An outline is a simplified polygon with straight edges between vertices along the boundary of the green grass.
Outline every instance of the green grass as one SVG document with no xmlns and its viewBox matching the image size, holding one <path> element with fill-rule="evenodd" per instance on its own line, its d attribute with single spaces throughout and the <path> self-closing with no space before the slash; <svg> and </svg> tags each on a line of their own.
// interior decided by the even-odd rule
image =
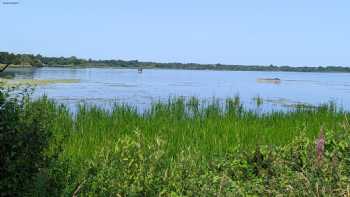
<svg viewBox="0 0 350 197">
<path fill-rule="evenodd" d="M 201 195 L 212 190 L 212 195 L 217 195 L 223 180 L 228 180 L 232 181 L 225 190 L 238 192 L 242 190 L 244 194 L 265 194 L 269 194 L 269 187 L 274 189 L 275 194 L 283 192 L 282 185 L 287 188 L 293 186 L 290 192 L 305 195 L 317 194 L 319 184 L 329 192 L 335 187 L 344 192 L 344 187 L 349 187 L 349 183 L 331 179 L 328 174 L 323 178 L 318 175 L 318 171 L 313 170 L 317 164 L 314 159 L 313 143 L 322 128 L 331 133 L 342 130 L 348 114 L 336 108 L 332 103 L 314 108 L 300 106 L 291 111 L 281 112 L 259 113 L 247 110 L 240 104 L 240 97 L 225 100 L 225 105 L 214 100 L 210 102 L 201 101 L 195 98 L 187 99 L 179 98 L 171 99 L 166 103 L 154 103 L 151 108 L 143 113 L 138 113 L 136 108 L 128 105 L 115 105 L 110 112 L 97 107 L 80 106 L 74 118 L 65 115 L 57 120 L 57 128 L 65 128 L 72 125 L 70 135 L 64 142 L 61 161 L 69 161 L 69 167 L 75 176 L 75 185 L 80 184 L 85 180 L 91 180 L 85 192 L 94 195 L 101 192 L 92 188 L 104 188 L 108 194 L 112 194 L 115 189 L 121 194 L 132 194 L 136 183 L 143 195 L 158 195 L 158 188 L 173 188 L 179 194 L 192 196 Z M 253 159 L 259 154 L 259 147 L 265 147 L 265 151 L 261 161 Z M 304 180 L 303 176 L 307 176 L 314 185 L 297 185 Z M 339 176 L 344 176 L 343 164 L 338 165 Z M 310 174 L 300 174 L 294 170 L 296 166 Z M 158 146 L 158 139 L 164 140 L 163 146 Z M 333 173 L 335 168 L 327 168 L 327 173 Z M 338 160 L 346 161 L 347 156 L 340 156 Z M 271 181 L 265 183 L 264 179 L 271 176 Z M 229 188 L 237 184 L 241 185 L 236 189 Z M 302 142 L 294 141 L 301 136 Z M 328 164 L 334 162 L 331 156 L 330 157 Z M 330 155 L 337 155 L 334 150 Z M 307 194 L 302 191 L 313 191 Z M 197 195 L 192 191 L 200 191 Z M 233 171 L 235 177 L 230 177 Z M 334 182 L 325 182 L 330 179 Z M 281 152 L 279 147 L 284 147 Z M 90 171 L 95 171 L 91 176 Z M 180 181 L 184 184 L 177 185 Z M 230 196 L 229 192 L 224 196 Z"/>
<path fill-rule="evenodd" d="M 0 113 L 17 115 L 17 123 L 13 118 L 5 117 L 0 124 L 10 129 L 7 133 L 15 133 L 26 138 L 18 138 L 18 143 L 28 153 L 27 144 L 36 147 L 37 141 L 30 141 L 35 137 L 49 142 L 43 153 L 40 148 L 36 155 L 43 156 L 34 172 L 28 173 L 27 182 L 33 183 L 28 185 L 28 196 L 186 196 L 279 196 L 283 195 L 310 196 L 349 195 L 350 181 L 350 125 L 347 119 L 348 113 L 336 108 L 334 103 L 313 107 L 300 105 L 290 111 L 262 113 L 247 110 L 241 105 L 239 96 L 228 99 L 223 103 L 216 100 L 204 101 L 193 98 L 173 98 L 165 102 L 154 103 L 148 110 L 141 113 L 135 107 L 127 105 L 116 105 L 109 110 L 91 106 L 81 105 L 76 113 L 72 114 L 67 108 L 43 97 L 32 102 L 25 96 L 12 102 L 9 95 L 0 96 L 0 100 L 7 108 L 0 108 Z M 18 156 L 17 162 L 8 162 L 13 167 L 6 169 L 10 172 L 17 172 L 16 166 L 28 166 L 20 161 L 27 158 L 25 154 Z M 315 139 L 321 139 L 320 130 L 324 131 L 324 150 L 320 152 L 315 147 Z M 17 145 L 10 145 L 9 156 L 19 151 Z M 15 189 L 23 186 L 14 181 Z M 21 183 L 22 177 L 19 173 L 16 179 Z M 36 135 L 31 136 L 26 128 L 30 129 Z M 8 182 L 0 182 L 0 186 L 7 186 Z M 24 129 L 15 125 L 24 125 Z"/>
<path fill-rule="evenodd" d="M 214 101 L 207 105 L 195 98 L 187 100 L 178 97 L 177 99 L 171 99 L 166 103 L 154 103 L 150 109 L 143 113 L 138 113 L 135 107 L 124 105 L 116 105 L 109 111 L 95 107 L 81 106 L 74 117 L 64 117 L 69 124 L 63 121 L 57 122 L 59 128 L 61 124 L 68 125 L 72 122 L 71 135 L 64 145 L 64 157 L 72 159 L 79 163 L 94 154 L 102 148 L 113 146 L 116 141 L 122 137 L 130 134 L 136 130 L 140 130 L 147 141 L 159 137 L 166 140 L 166 155 L 170 158 L 174 157 L 179 151 L 191 148 L 200 152 L 203 157 L 210 158 L 223 155 L 238 148 L 245 150 L 252 150 L 261 145 L 285 145 L 302 133 L 312 140 L 319 132 L 321 127 L 333 130 L 339 129 L 345 116 L 344 112 L 338 111 L 328 104 L 317 108 L 305 108 L 301 107 L 290 112 L 275 112 L 260 114 L 250 111 L 246 111 L 239 103 L 239 98 L 227 99 L 225 106 Z"/>
</svg>

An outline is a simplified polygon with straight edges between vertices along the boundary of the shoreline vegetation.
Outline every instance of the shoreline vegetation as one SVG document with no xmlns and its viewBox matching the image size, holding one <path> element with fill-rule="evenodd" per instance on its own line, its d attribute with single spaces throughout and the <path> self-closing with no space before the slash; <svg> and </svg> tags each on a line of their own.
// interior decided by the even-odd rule
<svg viewBox="0 0 350 197">
<path fill-rule="evenodd" d="M 33 101 L 25 90 L 16 93 L 0 88 L 0 146 L 2 153 L 0 164 L 0 193 L 9 196 L 202 196 L 331 196 L 349 196 L 350 180 L 350 128 L 349 113 L 338 108 L 331 103 L 311 108 L 300 107 L 288 112 L 277 111 L 260 114 L 245 109 L 240 102 L 240 97 L 228 98 L 223 106 L 214 101 L 206 105 L 202 105 L 203 101 L 196 98 L 173 98 L 165 102 L 154 103 L 151 108 L 143 113 L 138 113 L 134 106 L 117 104 L 109 111 L 94 106 L 80 105 L 78 111 L 73 115 L 66 106 L 58 104 L 44 96 Z M 261 99 L 257 97 L 256 102 L 261 104 Z"/>
<path fill-rule="evenodd" d="M 81 81 L 77 79 L 52 79 L 48 80 L 32 79 L 15 79 L 17 80 L 10 79 L 6 79 L 0 78 L 0 87 L 9 87 L 26 86 L 30 86 L 47 85 L 59 83 L 61 84 L 70 83 L 78 83 Z"/>
<path fill-rule="evenodd" d="M 99 60 L 85 59 L 74 57 L 46 57 L 41 55 L 23 54 L 16 54 L 5 52 L 0 52 L 0 64 L 12 64 L 11 66 L 20 67 L 24 67 L 20 65 L 25 65 L 25 67 L 73 67 L 103 67 L 126 68 L 140 68 L 149 69 L 153 68 L 166 69 L 179 69 L 202 70 L 211 70 L 234 71 L 272 71 L 295 72 L 350 72 L 350 67 L 336 66 L 288 66 L 264 65 L 237 65 L 215 64 L 207 64 L 185 63 L 176 63 L 178 62 L 168 63 L 146 62 L 135 60 L 126 61 L 124 60 Z"/>
</svg>

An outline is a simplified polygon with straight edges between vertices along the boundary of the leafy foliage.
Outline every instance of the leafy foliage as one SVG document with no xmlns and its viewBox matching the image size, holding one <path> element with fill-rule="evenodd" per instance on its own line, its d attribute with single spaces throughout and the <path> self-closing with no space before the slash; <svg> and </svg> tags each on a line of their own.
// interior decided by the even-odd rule
<svg viewBox="0 0 350 197">
<path fill-rule="evenodd" d="M 34 102 L 30 102 L 28 89 L 16 93 L 14 90 L 8 90 L 0 89 L 0 178 L 0 192 L 1 196 L 22 196 L 26 194 L 30 194 L 37 190 L 34 183 L 38 181 L 38 175 L 42 174 L 48 167 L 54 156 L 58 150 L 52 150 L 55 144 L 52 129 L 54 117 L 59 114 L 50 113 L 49 107 L 55 107 L 52 102 L 44 98 Z M 52 151 L 48 155 L 48 149 L 51 145 Z"/>
<path fill-rule="evenodd" d="M 347 118 L 348 113 L 339 111 L 332 105 L 309 109 L 298 109 L 294 112 L 276 113 L 257 115 L 242 108 L 238 97 L 227 100 L 225 109 L 214 103 L 201 107 L 199 101 L 192 97 L 187 103 L 182 99 L 177 99 L 168 103 L 155 103 L 147 113 L 139 114 L 134 108 L 127 106 L 116 106 L 111 112 L 94 107 L 81 106 L 79 111 L 73 117 L 65 107 L 57 104 L 44 97 L 33 101 L 23 94 L 1 90 L 0 98 L 0 142 L 1 157 L 0 196 L 286 196 L 349 196 L 350 180 L 350 123 Z M 285 138 L 277 142 L 284 134 Z"/>
<path fill-rule="evenodd" d="M 0 64 L 7 64 L 22 65 L 41 66 L 42 66 L 42 63 L 40 59 L 41 56 L 36 56 L 29 54 L 16 54 L 4 52 L 0 52 Z"/>
<path fill-rule="evenodd" d="M 45 165 L 45 158 L 42 153 L 43 149 L 48 146 L 48 140 L 50 136 L 44 125 L 40 124 L 46 119 L 40 119 L 43 118 L 38 112 L 36 108 L 32 113 L 27 113 L 24 110 L 24 100 L 18 100 L 17 98 L 7 99 L 9 97 L 8 93 L 1 91 L 0 94 L 0 133 L 1 131 L 0 140 L 0 148 L 1 152 L 0 163 L 1 179 L 0 190 L 3 195 L 19 195 L 27 191 L 28 186 L 31 185 L 35 175 L 41 167 Z"/>
<path fill-rule="evenodd" d="M 170 162 L 164 162 L 165 141 L 157 139 L 147 143 L 140 131 L 116 141 L 114 149 L 102 149 L 96 157 L 92 159 L 83 179 L 75 191 L 75 195 L 88 196 L 221 196 L 245 196 L 249 195 L 268 196 L 327 196 L 331 195 L 340 196 L 346 196 L 350 185 L 349 174 L 349 161 L 350 141 L 349 128 L 344 132 L 327 131 L 327 143 L 323 163 L 318 162 L 315 146 L 309 139 L 302 135 L 295 138 L 290 144 L 280 147 L 259 147 L 254 151 L 242 151 L 236 150 L 226 155 L 209 161 L 202 158 L 198 152 L 189 149 L 181 152 Z"/>
</svg>

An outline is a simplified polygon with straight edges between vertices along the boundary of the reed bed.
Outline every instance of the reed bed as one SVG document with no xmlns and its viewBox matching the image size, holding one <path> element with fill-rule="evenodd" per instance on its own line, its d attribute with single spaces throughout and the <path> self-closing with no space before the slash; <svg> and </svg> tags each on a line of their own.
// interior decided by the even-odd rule
<svg viewBox="0 0 350 197">
<path fill-rule="evenodd" d="M 339 129 L 346 113 L 335 108 L 334 104 L 328 104 L 313 108 L 302 106 L 289 111 L 262 113 L 245 110 L 237 98 L 227 99 L 224 104 L 214 100 L 210 102 L 206 101 L 201 101 L 196 98 L 185 99 L 181 98 L 173 98 L 165 102 L 152 103 L 152 107 L 140 114 L 135 107 L 126 105 L 114 105 L 111 110 L 102 109 L 94 106 L 80 105 L 78 110 L 74 116 L 67 112 L 59 115 L 64 117 L 62 121 L 57 122 L 57 129 L 71 125 L 69 138 L 64 143 L 64 157 L 73 158 L 79 162 L 95 154 L 98 149 L 111 147 L 120 138 L 128 135 L 138 129 L 147 141 L 159 137 L 167 141 L 166 153 L 169 159 L 173 158 L 180 150 L 195 149 L 208 159 L 214 156 L 221 156 L 235 149 L 252 150 L 259 146 L 267 145 L 272 146 L 285 145 L 297 136 L 303 134 L 312 140 L 318 134 L 321 127 L 333 130 Z M 62 120 L 60 116 L 56 120 Z"/>
<path fill-rule="evenodd" d="M 37 147 L 36 139 L 43 142 L 36 153 L 35 168 L 23 178 L 23 172 L 17 174 L 18 179 L 0 179 L 0 192 L 5 191 L 9 194 L 35 196 L 215 196 L 266 196 L 285 195 L 308 196 L 349 195 L 350 181 L 349 182 L 350 125 L 347 118 L 349 113 L 336 107 L 334 103 L 313 107 L 300 105 L 291 110 L 262 113 L 258 110 L 247 110 L 241 103 L 239 97 L 231 98 L 222 103 L 217 100 L 205 101 L 194 98 L 171 98 L 166 102 L 155 102 L 146 110 L 140 113 L 136 107 L 117 103 L 108 110 L 94 106 L 80 105 L 75 113 L 71 113 L 68 108 L 43 97 L 33 101 L 26 97 L 12 101 L 6 94 L 0 95 L 0 113 L 17 117 L 16 122 L 10 117 L 1 117 L 1 124 L 9 128 L 8 133 L 18 130 L 19 140 L 18 145 L 8 144 L 9 159 L 24 143 L 23 150 L 29 152 L 28 147 Z M 35 166 L 21 163 L 23 159 L 20 153 L 16 162 L 10 162 L 7 170 L 8 176 L 14 173 L 13 169 L 23 169 L 23 165 L 31 169 Z M 32 184 L 21 185 L 24 180 Z M 9 140 L 0 138 L 4 144 Z M 18 129 L 15 125 L 23 125 Z"/>
</svg>

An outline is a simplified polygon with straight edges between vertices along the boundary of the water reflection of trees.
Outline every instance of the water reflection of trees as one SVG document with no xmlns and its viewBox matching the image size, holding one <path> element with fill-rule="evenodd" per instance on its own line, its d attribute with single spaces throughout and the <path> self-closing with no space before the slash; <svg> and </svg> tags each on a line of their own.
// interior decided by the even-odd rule
<svg viewBox="0 0 350 197">
<path fill-rule="evenodd" d="M 10 78 L 27 79 L 33 79 L 35 75 L 37 69 L 35 68 L 14 68 L 8 67 L 4 72 L 0 72 L 0 77 L 6 78 Z"/>
</svg>

